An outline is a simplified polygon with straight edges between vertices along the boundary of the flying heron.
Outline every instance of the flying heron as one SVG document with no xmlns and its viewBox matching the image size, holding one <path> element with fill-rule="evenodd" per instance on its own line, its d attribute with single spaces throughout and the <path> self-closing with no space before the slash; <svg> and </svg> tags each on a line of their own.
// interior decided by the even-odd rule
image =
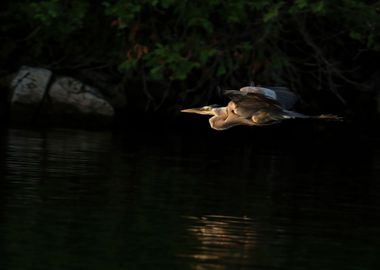
<svg viewBox="0 0 380 270">
<path fill-rule="evenodd" d="M 213 115 L 209 120 L 211 128 L 218 130 L 224 130 L 239 125 L 255 126 L 270 125 L 286 119 L 306 118 L 340 120 L 342 119 L 338 116 L 330 114 L 324 114 L 316 116 L 306 115 L 290 110 L 297 100 L 297 96 L 285 87 L 272 87 L 268 88 L 252 86 L 248 86 L 240 89 L 240 91 L 234 90 L 227 90 L 223 93 L 232 100 L 224 107 L 217 105 L 209 105 L 198 108 L 193 108 L 181 110 L 181 112 L 191 113 L 195 113 L 203 115 Z"/>
</svg>

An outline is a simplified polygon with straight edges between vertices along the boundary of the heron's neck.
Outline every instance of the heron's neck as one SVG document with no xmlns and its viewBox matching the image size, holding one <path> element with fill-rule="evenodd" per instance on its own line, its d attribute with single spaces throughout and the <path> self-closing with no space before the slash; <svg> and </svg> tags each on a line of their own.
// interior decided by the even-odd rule
<svg viewBox="0 0 380 270">
<path fill-rule="evenodd" d="M 227 110 L 226 107 L 216 107 L 218 108 L 213 108 L 212 113 L 212 115 L 220 116 L 221 115 L 225 115 L 227 114 Z"/>
</svg>

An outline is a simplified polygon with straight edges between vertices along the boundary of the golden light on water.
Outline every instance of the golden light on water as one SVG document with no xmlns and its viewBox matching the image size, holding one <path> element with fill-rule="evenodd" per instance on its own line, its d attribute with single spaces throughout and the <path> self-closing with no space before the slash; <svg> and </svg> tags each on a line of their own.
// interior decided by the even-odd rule
<svg viewBox="0 0 380 270">
<path fill-rule="evenodd" d="M 190 225 L 187 230 L 199 243 L 197 249 L 190 254 L 183 254 L 182 256 L 191 258 L 199 262 L 199 264 L 194 265 L 193 269 L 199 270 L 208 269 L 226 269 L 226 265 L 232 263 L 237 264 L 247 262 L 252 255 L 255 244 L 255 234 L 253 221 L 249 218 L 245 217 L 238 217 L 214 215 L 207 215 L 200 217 L 184 217 L 187 219 L 191 220 Z"/>
</svg>

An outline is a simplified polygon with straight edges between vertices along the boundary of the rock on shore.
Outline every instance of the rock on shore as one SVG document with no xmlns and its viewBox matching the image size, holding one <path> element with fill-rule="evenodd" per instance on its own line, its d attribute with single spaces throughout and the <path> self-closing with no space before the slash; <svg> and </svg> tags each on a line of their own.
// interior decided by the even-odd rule
<svg viewBox="0 0 380 270">
<path fill-rule="evenodd" d="M 46 69 L 23 66 L 18 72 L 11 82 L 11 89 L 10 108 L 11 122 L 22 124 L 39 123 L 47 124 L 64 123 L 76 125 L 88 125 L 93 126 L 110 124 L 114 116 L 114 108 L 103 96 L 97 89 L 70 77 L 56 77 L 51 71 Z"/>
</svg>

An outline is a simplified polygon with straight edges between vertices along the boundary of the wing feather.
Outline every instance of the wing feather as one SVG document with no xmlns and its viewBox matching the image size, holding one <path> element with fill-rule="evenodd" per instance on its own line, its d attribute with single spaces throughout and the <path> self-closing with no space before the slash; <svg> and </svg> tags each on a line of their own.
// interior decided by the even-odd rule
<svg viewBox="0 0 380 270">
<path fill-rule="evenodd" d="M 223 93 L 229 97 L 234 104 L 234 112 L 242 117 L 249 118 L 259 111 L 271 111 L 278 112 L 282 111 L 281 105 L 278 101 L 267 96 L 263 94 L 255 92 L 248 92 L 233 90 L 228 90 Z"/>
<path fill-rule="evenodd" d="M 291 109 L 294 105 L 298 99 L 297 96 L 286 87 L 276 87 L 272 86 L 264 87 L 257 87 L 247 86 L 249 87 L 244 87 L 240 89 L 241 92 L 246 93 L 257 93 L 262 94 L 268 97 L 276 100 L 280 103 L 283 108 L 287 109 Z"/>
</svg>

